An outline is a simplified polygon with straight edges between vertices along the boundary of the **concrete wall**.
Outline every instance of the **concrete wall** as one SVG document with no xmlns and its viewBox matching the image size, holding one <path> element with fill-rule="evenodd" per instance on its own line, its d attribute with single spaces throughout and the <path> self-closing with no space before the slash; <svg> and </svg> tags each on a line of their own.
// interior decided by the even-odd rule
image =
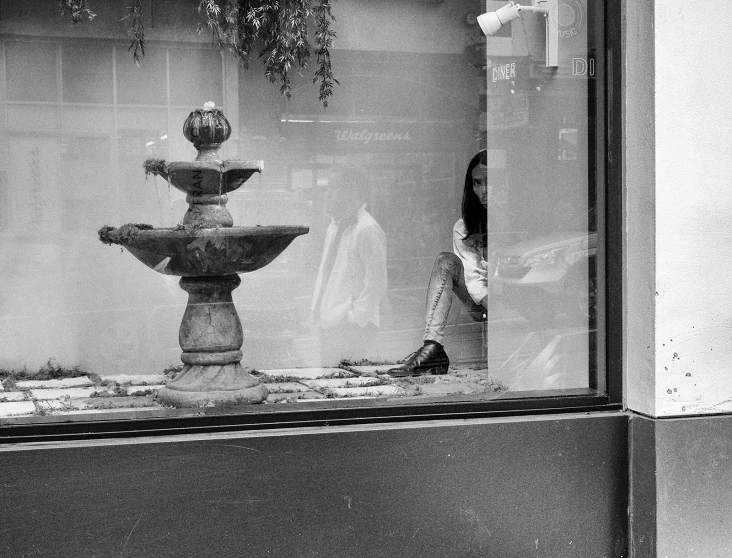
<svg viewBox="0 0 732 558">
<path fill-rule="evenodd" d="M 631 455 L 631 557 L 636 558 L 704 558 L 729 556 L 732 548 L 732 529 L 730 525 L 732 512 L 732 416 L 719 417 L 703 417 L 654 420 L 642 417 L 632 417 L 630 431 Z"/>
<path fill-rule="evenodd" d="M 0 446 L 0 556 L 197 557 L 247 556 L 360 558 L 391 557 L 574 557 L 613 558 L 625 555 L 627 494 L 627 417 L 620 413 L 499 420 L 452 421 L 243 433 L 48 445 Z"/>
<path fill-rule="evenodd" d="M 677 558 L 728 556 L 732 547 L 728 519 L 731 513 L 730 450 L 732 446 L 732 417 L 718 414 L 732 412 L 732 343 L 729 335 L 732 312 L 732 263 L 727 256 L 732 245 L 732 228 L 727 217 L 732 207 L 729 178 L 732 167 L 732 111 L 724 95 L 732 83 L 732 72 L 723 60 L 732 47 L 729 31 L 732 15 L 726 10 L 700 10 L 698 5 L 680 0 L 624 2 L 625 208 L 625 402 L 629 409 L 656 418 L 631 418 L 631 556 Z"/>
<path fill-rule="evenodd" d="M 732 17 L 729 11 L 709 12 L 687 2 L 678 1 L 656 3 L 656 229 L 657 235 L 656 394 L 658 414 L 665 415 L 713 413 L 732 410 L 732 377 L 730 373 L 732 310 L 732 260 L 726 257 L 732 246 L 732 228 L 729 217 L 732 212 L 732 191 L 729 186 L 732 168 L 732 113 L 726 93 L 732 85 L 732 72 L 725 60 L 732 47 L 732 37 L 729 33 Z"/>
<path fill-rule="evenodd" d="M 653 12 L 653 2 L 628 2 L 624 6 L 623 124 L 624 130 L 624 181 L 623 185 L 625 201 L 624 270 L 625 275 L 623 293 L 625 307 L 623 324 L 625 329 L 624 400 L 628 407 L 651 415 L 655 414 L 655 356 L 654 352 L 655 268 L 655 148 Z"/>
<path fill-rule="evenodd" d="M 663 2 L 626 2 L 626 110 L 627 304 L 628 343 L 626 400 L 630 408 L 653 416 L 694 415 L 732 411 L 732 377 L 729 373 L 732 350 L 732 281 L 732 261 L 728 256 L 732 244 L 730 175 L 732 171 L 732 112 L 726 94 L 732 84 L 732 73 L 725 61 L 726 53 L 732 51 L 731 12 L 723 10 L 701 10 L 695 3 L 674 0 Z"/>
</svg>

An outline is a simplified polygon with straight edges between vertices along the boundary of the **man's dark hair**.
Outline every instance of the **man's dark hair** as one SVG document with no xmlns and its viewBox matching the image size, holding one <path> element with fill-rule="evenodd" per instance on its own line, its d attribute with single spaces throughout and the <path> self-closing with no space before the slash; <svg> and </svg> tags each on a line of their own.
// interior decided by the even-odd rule
<svg viewBox="0 0 732 558">
<path fill-rule="evenodd" d="M 480 150 L 471 160 L 466 171 L 462 203 L 462 216 L 467 232 L 467 236 L 476 235 L 484 236 L 487 232 L 487 211 L 474 191 L 473 186 L 472 171 L 479 165 L 487 165 L 487 150 Z"/>
</svg>

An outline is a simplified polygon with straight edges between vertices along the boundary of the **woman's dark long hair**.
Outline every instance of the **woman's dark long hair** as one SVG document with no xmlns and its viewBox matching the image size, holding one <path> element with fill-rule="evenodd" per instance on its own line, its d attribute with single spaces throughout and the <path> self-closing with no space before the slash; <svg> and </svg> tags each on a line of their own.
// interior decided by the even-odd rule
<svg viewBox="0 0 732 558">
<path fill-rule="evenodd" d="M 473 237 L 485 243 L 485 236 L 487 232 L 487 211 L 474 191 L 473 186 L 472 171 L 479 165 L 487 165 L 487 150 L 480 150 L 471 160 L 466 171 L 462 203 L 462 218 L 467 230 L 467 237 L 478 235 Z"/>
</svg>

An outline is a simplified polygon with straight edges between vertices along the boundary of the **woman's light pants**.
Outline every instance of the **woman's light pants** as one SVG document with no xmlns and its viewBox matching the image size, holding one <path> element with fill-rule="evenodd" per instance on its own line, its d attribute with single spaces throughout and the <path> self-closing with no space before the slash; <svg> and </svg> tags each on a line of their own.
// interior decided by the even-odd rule
<svg viewBox="0 0 732 558">
<path fill-rule="evenodd" d="M 463 266 L 461 261 L 455 254 L 448 252 L 441 252 L 436 258 L 430 278 L 427 293 L 427 302 L 426 307 L 424 341 L 435 341 L 442 344 L 445 329 L 454 294 L 463 302 L 470 311 L 474 312 L 482 308 L 473 301 L 469 295 L 465 284 Z"/>
</svg>

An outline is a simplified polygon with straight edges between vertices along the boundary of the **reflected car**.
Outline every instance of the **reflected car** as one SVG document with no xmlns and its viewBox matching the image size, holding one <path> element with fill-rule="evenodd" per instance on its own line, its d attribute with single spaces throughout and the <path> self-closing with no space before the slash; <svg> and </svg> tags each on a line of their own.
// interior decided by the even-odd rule
<svg viewBox="0 0 732 558">
<path fill-rule="evenodd" d="M 494 279 L 498 283 L 502 303 L 518 311 L 525 319 L 544 324 L 562 313 L 573 319 L 594 325 L 596 306 L 596 274 L 597 232 L 569 232 L 552 233 L 526 240 L 499 250 L 496 254 Z"/>
</svg>

